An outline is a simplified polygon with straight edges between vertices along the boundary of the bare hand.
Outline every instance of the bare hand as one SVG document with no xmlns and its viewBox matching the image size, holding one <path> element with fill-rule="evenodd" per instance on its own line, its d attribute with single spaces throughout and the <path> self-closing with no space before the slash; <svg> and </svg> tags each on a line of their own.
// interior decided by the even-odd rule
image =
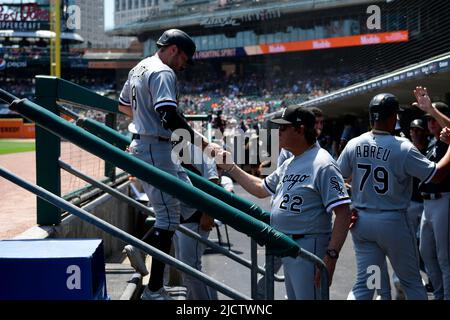
<svg viewBox="0 0 450 320">
<path fill-rule="evenodd" d="M 213 218 L 208 215 L 204 213 L 203 213 L 200 219 L 200 226 L 202 230 L 206 231 L 210 231 L 213 229 L 214 225 L 214 218 Z"/>
<path fill-rule="evenodd" d="M 444 127 L 441 132 L 440 135 L 440 140 L 445 143 L 448 144 L 450 144 L 450 129 L 448 127 Z"/>
<path fill-rule="evenodd" d="M 416 102 L 412 104 L 428 114 L 432 109 L 433 109 L 431 100 L 428 94 L 427 89 L 420 86 L 419 86 L 413 91 L 416 98 L 417 102 Z"/>
<path fill-rule="evenodd" d="M 333 259 L 326 255 L 323 259 L 324 262 L 328 271 L 328 286 L 331 286 L 334 272 L 337 260 L 338 259 Z M 315 284 L 316 288 L 320 288 L 320 269 L 318 268 L 316 268 L 315 279 Z"/>
<path fill-rule="evenodd" d="M 223 148 L 219 145 L 215 143 L 210 143 L 212 142 L 208 143 L 204 150 L 205 153 L 206 151 L 207 156 L 211 158 L 214 158 L 218 152 L 220 152 Z"/>
<path fill-rule="evenodd" d="M 234 163 L 232 160 L 232 156 L 231 153 L 223 149 L 221 149 L 216 155 L 215 157 L 217 164 L 218 167 L 224 170 L 229 170 L 233 167 Z"/>
</svg>

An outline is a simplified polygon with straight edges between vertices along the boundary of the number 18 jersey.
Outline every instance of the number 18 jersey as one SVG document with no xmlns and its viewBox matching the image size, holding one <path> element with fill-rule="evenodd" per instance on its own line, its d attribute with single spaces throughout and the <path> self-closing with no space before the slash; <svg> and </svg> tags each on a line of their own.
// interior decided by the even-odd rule
<svg viewBox="0 0 450 320">
<path fill-rule="evenodd" d="M 425 183 L 431 180 L 436 170 L 436 164 L 423 156 L 411 142 L 405 138 L 398 137 L 382 132 L 375 133 L 371 131 L 365 133 L 360 136 L 349 141 L 339 158 L 337 162 L 344 177 L 352 179 L 352 204 L 359 210 L 370 209 L 377 211 L 406 210 L 410 202 L 412 190 L 412 177 L 416 177 Z"/>
</svg>

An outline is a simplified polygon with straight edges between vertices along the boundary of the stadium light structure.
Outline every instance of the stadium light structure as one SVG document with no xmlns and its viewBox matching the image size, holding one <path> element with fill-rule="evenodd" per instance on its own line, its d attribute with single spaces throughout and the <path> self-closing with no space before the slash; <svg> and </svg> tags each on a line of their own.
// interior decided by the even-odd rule
<svg viewBox="0 0 450 320">
<path fill-rule="evenodd" d="M 51 16 L 50 21 L 51 31 L 54 31 L 55 36 L 50 38 L 50 72 L 51 76 L 61 77 L 61 34 L 60 30 L 61 24 L 61 5 L 60 0 L 51 0 Z"/>
</svg>

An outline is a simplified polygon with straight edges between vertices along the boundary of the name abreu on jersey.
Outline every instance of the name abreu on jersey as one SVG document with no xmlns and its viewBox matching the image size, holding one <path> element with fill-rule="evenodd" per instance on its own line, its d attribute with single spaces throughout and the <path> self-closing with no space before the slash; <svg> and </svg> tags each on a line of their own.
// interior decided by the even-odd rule
<svg viewBox="0 0 450 320">
<path fill-rule="evenodd" d="M 361 145 L 357 145 L 355 149 L 355 154 L 357 158 L 371 158 L 384 161 L 388 161 L 391 153 L 391 150 L 380 146 L 378 146 L 367 144 L 363 144 Z"/>
</svg>

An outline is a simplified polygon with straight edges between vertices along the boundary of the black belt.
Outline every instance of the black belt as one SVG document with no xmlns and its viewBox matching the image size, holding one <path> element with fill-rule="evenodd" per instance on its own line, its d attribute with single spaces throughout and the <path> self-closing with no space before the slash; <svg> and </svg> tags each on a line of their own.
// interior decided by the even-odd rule
<svg viewBox="0 0 450 320">
<path fill-rule="evenodd" d="M 180 222 L 181 224 L 190 223 L 200 223 L 201 218 L 202 216 L 202 212 L 198 210 L 192 214 L 192 216 L 185 220 L 181 215 L 180 218 Z"/>
<path fill-rule="evenodd" d="M 425 193 L 423 192 L 421 193 L 422 199 L 427 200 L 434 200 L 442 198 L 442 194 L 440 193 Z"/>
<path fill-rule="evenodd" d="M 169 138 L 158 136 L 159 137 L 154 137 L 159 140 L 157 141 L 162 141 L 166 142 L 170 141 L 170 138 Z M 133 140 L 139 140 L 141 138 L 140 134 L 133 134 L 132 137 Z"/>
<path fill-rule="evenodd" d="M 288 235 L 294 240 L 296 240 L 301 239 L 305 237 L 305 234 L 290 234 L 292 235 Z"/>
</svg>

